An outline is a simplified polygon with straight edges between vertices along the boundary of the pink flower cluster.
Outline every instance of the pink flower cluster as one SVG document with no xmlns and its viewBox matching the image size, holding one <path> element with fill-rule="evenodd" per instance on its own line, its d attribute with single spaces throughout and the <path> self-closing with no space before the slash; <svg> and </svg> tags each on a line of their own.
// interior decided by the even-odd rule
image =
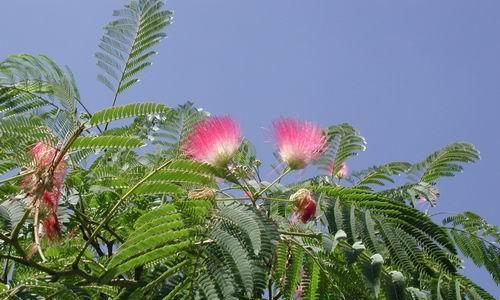
<svg viewBox="0 0 500 300">
<path fill-rule="evenodd" d="M 226 116 L 222 117 L 210 117 L 197 123 L 187 138 L 182 148 L 185 155 L 195 160 L 208 163 L 217 166 L 225 166 L 232 158 L 240 147 L 242 140 L 241 132 L 237 123 L 229 117 Z M 326 138 L 322 129 L 312 123 L 289 118 L 287 119 L 280 119 L 273 122 L 273 131 L 276 143 L 278 153 L 283 161 L 287 164 L 290 169 L 301 169 L 305 167 L 313 161 L 319 158 L 326 148 Z"/>
<path fill-rule="evenodd" d="M 30 153 L 33 159 L 34 163 L 33 169 L 34 173 L 25 177 L 22 183 L 23 188 L 37 201 L 41 201 L 41 207 L 44 213 L 42 221 L 43 228 L 46 235 L 51 241 L 58 237 L 60 229 L 57 217 L 57 210 L 66 171 L 66 165 L 62 159 L 54 169 L 51 178 L 46 178 L 49 169 L 53 163 L 59 151 L 53 147 L 42 142 L 37 142 L 32 148 Z"/>
<path fill-rule="evenodd" d="M 273 128 L 279 155 L 284 162 L 292 169 L 301 169 L 320 157 L 326 147 L 326 138 L 322 129 L 310 122 L 297 120 L 298 119 L 280 119 L 273 122 Z"/>
<path fill-rule="evenodd" d="M 241 145 L 242 138 L 239 126 L 234 120 L 227 116 L 221 117 L 211 117 L 198 122 L 194 127 L 183 146 L 184 153 L 195 160 L 211 164 L 217 166 L 224 166 L 229 162 Z"/>
</svg>

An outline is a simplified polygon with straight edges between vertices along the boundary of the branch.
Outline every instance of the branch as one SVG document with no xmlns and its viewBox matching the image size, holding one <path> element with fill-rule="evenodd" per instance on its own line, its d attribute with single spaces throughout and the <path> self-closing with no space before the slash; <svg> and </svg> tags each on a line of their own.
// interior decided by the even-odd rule
<svg viewBox="0 0 500 300">
<path fill-rule="evenodd" d="M 151 172 L 146 176 L 138 182 L 123 195 L 112 208 L 107 214 L 105 219 L 100 223 L 89 238 L 84 246 L 81 250 L 76 257 L 74 263 L 73 261 L 73 266 L 77 266 L 79 261 L 83 255 L 86 249 L 96 236 L 101 229 L 112 219 L 113 215 L 121 204 L 142 184 L 148 179 L 162 169 L 169 165 L 173 160 L 169 160 Z"/>
</svg>

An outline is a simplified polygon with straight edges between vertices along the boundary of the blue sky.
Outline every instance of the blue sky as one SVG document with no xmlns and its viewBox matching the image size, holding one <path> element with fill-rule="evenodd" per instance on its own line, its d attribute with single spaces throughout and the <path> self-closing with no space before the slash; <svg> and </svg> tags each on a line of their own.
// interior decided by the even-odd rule
<svg viewBox="0 0 500 300">
<path fill-rule="evenodd" d="M 172 0 L 167 3 L 174 12 L 174 24 L 168 28 L 168 38 L 160 44 L 153 66 L 141 76 L 141 83 L 118 99 L 119 103 L 154 100 L 173 106 L 190 100 L 215 114 L 230 114 L 240 121 L 246 137 L 255 143 L 259 154 L 266 162 L 271 163 L 273 147 L 262 128 L 269 128 L 272 120 L 279 116 L 292 116 L 313 120 L 324 126 L 345 122 L 353 124 L 367 138 L 367 150 L 348 162 L 352 170 L 396 160 L 416 161 L 451 142 L 466 141 L 475 144 L 481 152 L 482 160 L 474 165 L 466 166 L 464 174 L 440 182 L 441 197 L 439 205 L 434 211 L 474 211 L 493 223 L 498 223 L 499 198 L 495 188 L 500 180 L 500 140 L 497 116 L 500 110 L 500 0 L 473 1 L 459 0 L 283 1 L 216 1 Z M 68 64 L 75 74 L 83 100 L 94 111 L 112 103 L 110 92 L 95 80 L 97 70 L 93 56 L 104 25 L 110 20 L 112 10 L 121 6 L 126 1 L 109 0 L 105 1 L 22 0 L 0 2 L 2 36 L 0 40 L 0 58 L 17 53 L 45 54 L 62 64 Z M 500 291 L 485 272 L 476 270 L 468 264 L 466 273 L 500 299 Z"/>
</svg>

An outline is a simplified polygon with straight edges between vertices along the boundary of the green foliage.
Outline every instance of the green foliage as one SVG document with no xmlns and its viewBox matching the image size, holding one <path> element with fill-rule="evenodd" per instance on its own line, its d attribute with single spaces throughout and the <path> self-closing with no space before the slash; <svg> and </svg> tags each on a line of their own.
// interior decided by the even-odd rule
<svg viewBox="0 0 500 300">
<path fill-rule="evenodd" d="M 355 155 L 360 151 L 364 151 L 366 147 L 366 140 L 359 134 L 357 130 L 347 123 L 343 123 L 338 125 L 332 126 L 326 129 L 326 133 L 328 138 L 328 148 L 321 159 L 317 163 L 319 168 L 325 172 L 330 176 L 335 176 L 342 167 L 342 163 L 351 156 Z"/>
<path fill-rule="evenodd" d="M 164 3 L 159 0 L 132 0 L 122 9 L 114 11 L 115 20 L 106 25 L 104 34 L 99 45 L 100 51 L 95 54 L 97 60 L 97 64 L 105 74 L 99 74 L 97 79 L 115 93 L 115 101 L 117 96 L 127 89 L 139 82 L 137 74 L 152 64 L 148 59 L 157 53 L 150 49 L 160 42 L 165 36 L 164 29 L 171 21 L 171 12 L 164 9 Z"/>
<path fill-rule="evenodd" d="M 465 163 L 477 161 L 479 158 L 479 153 L 473 145 L 465 143 L 455 143 L 444 147 L 444 148 L 433 153 L 422 161 L 413 166 L 412 171 L 417 173 L 421 173 L 420 179 L 419 181 L 431 183 L 442 177 L 447 177 L 454 176 L 454 174 L 463 170 L 463 167 L 458 163 Z"/>
<path fill-rule="evenodd" d="M 466 212 L 448 217 L 443 220 L 443 225 L 449 225 L 452 227 L 448 227 L 450 234 L 458 248 L 464 255 L 472 260 L 476 265 L 485 267 L 490 273 L 497 284 L 500 282 L 500 250 L 499 246 L 500 238 L 500 232 L 498 226 L 489 224 L 479 216 L 471 212 Z"/>
<path fill-rule="evenodd" d="M 75 101 L 79 101 L 80 96 L 72 74 L 69 68 L 61 69 L 54 61 L 43 55 L 37 57 L 26 54 L 10 56 L 0 64 L 0 106 L 3 113 L 3 117 L 7 117 L 31 112 L 39 108 L 50 106 L 70 112 L 68 118 L 77 111 Z"/>
<path fill-rule="evenodd" d="M 432 208 L 437 205 L 439 179 L 461 173 L 463 164 L 479 160 L 479 153 L 471 144 L 452 143 L 417 163 L 391 162 L 351 174 L 345 181 L 350 187 L 341 186 L 339 171 L 347 160 L 365 149 L 365 139 L 350 125 L 345 123 L 326 128 L 328 147 L 317 165 L 323 174 L 297 183 L 278 177 L 271 183 L 261 180 L 261 163 L 252 144 L 245 138 L 227 166 L 218 167 L 192 160 L 184 154 L 183 144 L 197 122 L 211 115 L 189 102 L 172 109 L 163 104 L 148 102 L 115 106 L 118 95 L 138 82 L 138 74 L 151 64 L 149 59 L 157 52 L 150 50 L 165 36 L 164 30 L 171 20 L 171 14 L 160 0 L 132 0 L 122 9 L 114 12 L 116 19 L 107 25 L 96 56 L 98 65 L 103 72 L 97 78 L 115 93 L 111 106 L 93 114 L 83 104 L 71 72 L 44 56 L 18 55 L 7 57 L 0 66 L 0 186 L 0 298 L 6 299 L 285 299 L 495 299 L 489 293 L 459 273 L 465 257 L 490 272 L 494 281 L 499 283 L 499 229 L 471 212 L 448 216 L 440 226 L 415 207 L 416 199 L 426 199 Z M 300 188 L 307 188 L 316 202 L 310 220 L 302 220 L 303 201 L 310 205 L 311 198 L 289 199 Z M 30 148 L 40 141 L 56 148 L 54 157 L 35 158 Z M 64 161 L 66 177 L 63 184 L 55 166 L 57 158 Z M 130 118 L 130 122 L 119 122 L 109 130 L 109 122 Z M 51 228 L 60 233 L 48 239 Z M 406 182 L 395 178 L 405 174 Z"/>
<path fill-rule="evenodd" d="M 361 187 L 368 188 L 372 185 L 376 185 L 383 186 L 387 183 L 396 183 L 391 177 L 405 173 L 411 168 L 411 164 L 407 162 L 392 162 L 383 165 L 374 167 L 356 174 L 355 176 L 360 178 L 356 183 L 356 187 Z"/>
<path fill-rule="evenodd" d="M 120 106 L 116 106 L 105 109 L 95 113 L 91 118 L 89 122 L 91 126 L 95 126 L 101 124 L 120 119 L 140 116 L 147 115 L 166 113 L 170 110 L 167 106 L 159 103 L 152 103 L 136 103 Z"/>
<path fill-rule="evenodd" d="M 89 149 L 95 149 L 118 148 L 135 148 L 139 147 L 143 145 L 143 141 L 141 139 L 133 137 L 113 136 L 80 136 L 72 143 L 71 148 L 72 150 Z"/>
<path fill-rule="evenodd" d="M 137 267 L 159 260 L 171 259 L 184 250 L 191 246 L 197 240 L 193 238 L 196 227 L 187 227 L 183 221 L 183 217 L 182 213 L 178 212 L 174 204 L 166 204 L 159 207 L 147 214 L 141 216 L 135 223 L 135 230 L 129 236 L 125 243 L 121 245 L 117 252 L 112 258 L 107 266 L 109 270 L 102 276 L 105 278 L 111 278 L 117 275 L 131 270 Z"/>
</svg>

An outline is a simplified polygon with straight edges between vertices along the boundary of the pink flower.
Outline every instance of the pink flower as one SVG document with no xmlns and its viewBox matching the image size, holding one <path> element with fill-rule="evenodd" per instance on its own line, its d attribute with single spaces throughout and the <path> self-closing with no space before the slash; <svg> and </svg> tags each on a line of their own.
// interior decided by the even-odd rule
<svg viewBox="0 0 500 300">
<path fill-rule="evenodd" d="M 316 212 L 316 206 L 317 206 L 316 202 L 312 196 L 312 194 L 309 190 L 305 189 L 299 189 L 297 192 L 290 196 L 290 200 L 294 201 L 294 219 L 297 218 L 304 224 L 310 221 L 314 216 Z"/>
<path fill-rule="evenodd" d="M 59 236 L 60 228 L 56 212 L 51 212 L 50 214 L 43 219 L 42 223 L 44 232 L 50 241 L 52 241 L 56 240 Z"/>
<path fill-rule="evenodd" d="M 228 116 L 210 117 L 197 123 L 192 130 L 183 146 L 183 152 L 188 156 L 198 161 L 207 163 L 220 167 L 224 166 L 229 162 L 241 145 L 242 138 L 239 126 L 233 119 Z"/>
<path fill-rule="evenodd" d="M 63 159 L 60 161 L 53 171 L 52 177 L 47 180 L 48 172 L 55 160 L 59 150 L 42 142 L 39 142 L 33 146 L 30 152 L 33 159 L 34 165 L 31 169 L 35 172 L 25 177 L 22 182 L 22 187 L 27 190 L 36 201 L 41 201 L 41 207 L 46 213 L 45 218 L 41 221 L 46 235 L 50 240 L 54 240 L 58 236 L 59 230 L 59 224 L 57 218 L 57 210 L 66 171 L 66 165 Z"/>
<path fill-rule="evenodd" d="M 282 160 L 292 169 L 301 169 L 305 167 L 310 163 L 318 158 L 322 154 L 326 147 L 326 138 L 322 129 L 312 123 L 290 118 L 286 119 L 280 119 L 273 122 L 273 129 L 279 154 Z"/>
</svg>

